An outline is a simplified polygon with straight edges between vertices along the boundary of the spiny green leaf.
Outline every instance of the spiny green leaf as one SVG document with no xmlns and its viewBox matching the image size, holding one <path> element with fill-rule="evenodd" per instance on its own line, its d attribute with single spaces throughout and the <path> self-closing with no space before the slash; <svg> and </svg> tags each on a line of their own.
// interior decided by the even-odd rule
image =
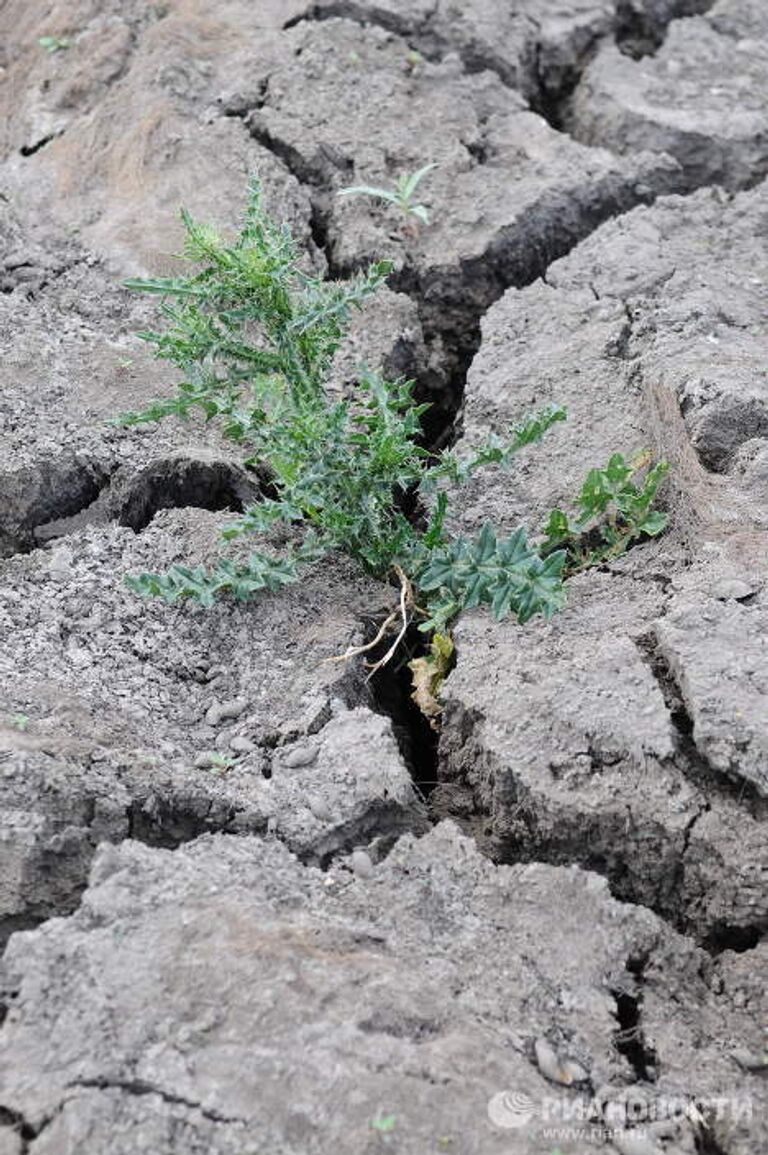
<svg viewBox="0 0 768 1155">
<path fill-rule="evenodd" d="M 195 284 L 187 279 L 179 278 L 131 278 L 123 281 L 123 286 L 129 290 L 168 295 L 198 297 L 206 297 L 206 291 L 204 286 Z"/>
</svg>

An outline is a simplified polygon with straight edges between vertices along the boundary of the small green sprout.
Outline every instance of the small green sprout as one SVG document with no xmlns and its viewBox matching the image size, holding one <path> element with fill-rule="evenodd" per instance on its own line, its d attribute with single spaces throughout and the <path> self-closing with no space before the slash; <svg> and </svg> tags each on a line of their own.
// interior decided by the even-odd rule
<svg viewBox="0 0 768 1155">
<path fill-rule="evenodd" d="M 383 1134 L 388 1134 L 394 1131 L 396 1124 L 396 1116 L 389 1114 L 378 1114 L 370 1123 L 371 1129 Z"/>
<path fill-rule="evenodd" d="M 429 214 L 427 209 L 422 203 L 413 203 L 418 187 L 426 176 L 438 166 L 434 163 L 430 163 L 411 174 L 405 174 L 400 177 L 394 189 L 388 189 L 365 185 L 344 188 L 338 191 L 338 196 L 367 196 L 390 203 L 399 209 L 406 218 L 413 217 L 425 225 L 429 223 Z"/>
<path fill-rule="evenodd" d="M 30 717 L 23 713 L 16 713 L 10 717 L 9 722 L 12 727 L 22 732 L 26 731 L 30 722 Z"/>
<path fill-rule="evenodd" d="M 70 47 L 70 42 L 67 38 L 52 35 L 40 36 L 37 41 L 38 45 L 50 54 L 54 54 L 60 51 L 64 51 Z"/>
<path fill-rule="evenodd" d="M 208 757 L 208 761 L 211 769 L 216 770 L 220 772 L 224 772 L 232 768 L 235 764 L 237 760 L 235 756 L 212 751 Z"/>
</svg>

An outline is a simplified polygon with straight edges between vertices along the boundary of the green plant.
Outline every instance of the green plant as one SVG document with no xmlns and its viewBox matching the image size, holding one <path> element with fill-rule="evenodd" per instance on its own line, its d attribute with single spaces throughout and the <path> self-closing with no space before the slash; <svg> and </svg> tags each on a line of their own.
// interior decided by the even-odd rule
<svg viewBox="0 0 768 1155">
<path fill-rule="evenodd" d="M 17 713 L 10 716 L 9 723 L 12 727 L 24 733 L 28 729 L 30 722 L 30 717 L 23 713 Z"/>
<path fill-rule="evenodd" d="M 422 204 L 414 202 L 417 189 L 425 177 L 438 166 L 431 162 L 411 174 L 405 174 L 398 179 L 396 186 L 392 189 L 364 185 L 344 188 L 338 191 L 338 196 L 367 196 L 390 203 L 401 211 L 406 218 L 414 217 L 423 224 L 429 224 L 429 216 L 427 208 Z"/>
<path fill-rule="evenodd" d="M 214 751 L 208 755 L 208 763 L 210 768 L 220 772 L 224 772 L 230 769 L 235 765 L 237 760 L 235 756 Z"/>
<path fill-rule="evenodd" d="M 396 1126 L 396 1116 L 389 1114 L 380 1114 L 370 1121 L 370 1128 L 382 1134 L 388 1134 L 394 1131 Z"/>
<path fill-rule="evenodd" d="M 64 51 L 70 47 L 70 43 L 67 38 L 50 35 L 38 37 L 38 45 L 50 54 L 54 54 L 60 51 Z"/>
<path fill-rule="evenodd" d="M 568 554 L 566 569 L 568 575 L 618 557 L 637 537 L 658 535 L 666 525 L 666 515 L 653 508 L 657 493 L 669 467 L 663 461 L 650 468 L 650 457 L 644 452 L 629 464 L 621 454 L 614 454 L 604 469 L 594 469 L 589 472 L 577 500 L 578 514 L 573 518 L 558 508 L 551 512 L 545 530 L 545 550 L 565 548 Z M 644 476 L 639 487 L 632 479 L 645 470 Z"/>
<path fill-rule="evenodd" d="M 427 406 L 414 400 L 411 382 L 388 382 L 370 370 L 361 371 L 354 398 L 334 400 L 325 388 L 334 355 L 345 335 L 351 312 L 382 285 L 391 267 L 383 261 L 346 282 L 325 282 L 302 271 L 289 230 L 273 222 L 263 210 L 258 182 L 253 182 L 242 232 L 231 244 L 183 213 L 187 237 L 184 256 L 196 267 L 187 277 L 130 280 L 129 287 L 161 295 L 165 329 L 141 335 L 183 374 L 176 394 L 119 419 L 129 425 L 198 410 L 243 448 L 244 460 L 269 471 L 269 492 L 222 533 L 226 540 L 250 533 L 265 536 L 278 521 L 293 527 L 293 544 L 278 555 L 267 546 L 238 561 L 223 559 L 211 568 L 175 566 L 165 574 L 143 573 L 128 580 L 135 591 L 170 601 L 189 596 L 207 605 L 224 592 L 241 599 L 295 582 L 303 569 L 331 551 L 343 551 L 376 577 L 398 579 L 400 600 L 373 641 L 342 656 L 370 652 L 391 633 L 397 635 L 379 664 L 394 655 L 412 620 L 433 637 L 429 665 L 413 669 L 424 702 L 434 701 L 452 656 L 451 623 L 460 611 L 484 604 L 499 618 L 512 613 L 523 623 L 538 613 L 550 618 L 564 604 L 566 573 L 616 554 L 639 535 L 660 533 L 665 517 L 650 510 L 663 470 L 651 470 L 639 490 L 629 479 L 636 470 L 616 455 L 604 470 L 592 470 L 585 483 L 574 520 L 556 509 L 539 541 L 522 527 L 501 538 L 489 524 L 474 538 L 457 537 L 448 530 L 449 492 L 485 467 L 507 467 L 518 450 L 538 442 L 566 413 L 553 405 L 464 455 L 450 449 L 434 455 L 419 444 L 420 419 Z M 431 512 L 419 524 L 405 514 L 406 498 Z M 586 536 L 597 534 L 601 543 L 585 556 Z"/>
</svg>

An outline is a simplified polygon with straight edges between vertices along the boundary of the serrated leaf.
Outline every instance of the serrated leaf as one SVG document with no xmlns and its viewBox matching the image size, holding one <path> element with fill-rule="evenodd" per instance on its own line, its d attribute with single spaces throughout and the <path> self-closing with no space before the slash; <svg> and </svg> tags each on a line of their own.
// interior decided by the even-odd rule
<svg viewBox="0 0 768 1155">
<path fill-rule="evenodd" d="M 637 528 L 641 532 L 649 536 L 656 536 L 662 532 L 666 527 L 668 523 L 668 517 L 665 513 L 658 511 L 652 511 L 640 522 Z"/>
<path fill-rule="evenodd" d="M 606 481 L 616 490 L 632 475 L 633 469 L 627 464 L 623 455 L 618 453 L 611 456 L 606 467 L 602 472 Z"/>
<path fill-rule="evenodd" d="M 498 553 L 499 563 L 506 569 L 512 570 L 522 568 L 525 564 L 534 554 L 528 542 L 526 533 L 523 528 L 519 528 L 498 545 Z"/>
<path fill-rule="evenodd" d="M 490 523 L 485 523 L 482 528 L 476 544 L 473 550 L 473 561 L 476 566 L 481 566 L 485 564 L 495 556 L 497 545 L 495 533 Z"/>
<path fill-rule="evenodd" d="M 205 295 L 205 290 L 200 286 L 196 286 L 183 279 L 177 278 L 131 278 L 122 282 L 124 288 L 135 291 L 178 296 L 201 297 Z"/>
</svg>

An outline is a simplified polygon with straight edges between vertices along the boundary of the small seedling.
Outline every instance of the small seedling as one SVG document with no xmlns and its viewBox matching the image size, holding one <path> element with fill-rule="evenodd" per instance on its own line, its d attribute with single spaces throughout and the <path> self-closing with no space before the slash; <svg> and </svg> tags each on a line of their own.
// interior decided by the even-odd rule
<svg viewBox="0 0 768 1155">
<path fill-rule="evenodd" d="M 488 523 L 473 537 L 458 537 L 447 528 L 451 494 L 483 468 L 508 468 L 518 452 L 539 442 L 566 414 L 552 405 L 464 453 L 451 449 L 432 454 L 422 446 L 420 420 L 428 406 L 415 400 L 412 382 L 390 381 L 369 370 L 360 370 L 355 396 L 340 401 L 326 388 L 334 356 L 349 329 L 350 314 L 384 284 L 392 265 L 381 261 L 346 281 L 330 282 L 307 275 L 288 229 L 275 223 L 264 211 L 258 182 L 253 182 L 243 229 L 232 244 L 183 213 L 187 237 L 185 255 L 194 267 L 188 276 L 130 281 L 129 287 L 162 296 L 166 328 L 140 335 L 183 374 L 177 393 L 121 418 L 127 426 L 199 411 L 242 449 L 244 461 L 266 470 L 271 489 L 221 534 L 227 540 L 254 533 L 261 544 L 245 561 L 223 560 L 211 567 L 174 566 L 165 574 L 143 573 L 128 580 L 134 591 L 172 601 L 189 597 L 207 606 L 224 593 L 241 600 L 297 582 L 303 570 L 334 551 L 347 554 L 375 578 L 397 582 L 399 600 L 370 644 L 348 650 L 339 660 L 370 654 L 395 638 L 371 669 L 379 669 L 397 653 L 413 623 L 432 641 L 426 658 L 413 664 L 416 701 L 434 721 L 439 712 L 438 691 L 453 658 L 452 623 L 462 611 L 485 605 L 498 619 L 512 614 L 523 624 L 537 614 L 549 618 L 565 604 L 564 578 L 586 566 L 609 562 L 637 539 L 661 533 L 667 518 L 652 507 L 667 466 L 651 467 L 646 454 L 630 464 L 615 454 L 604 468 L 591 470 L 578 496 L 576 514 L 554 509 L 538 535 L 522 527 L 502 536 Z M 291 526 L 294 544 L 279 555 L 265 543 L 277 522 Z M 404 497 L 419 503 L 422 518 L 411 519 L 405 513 Z"/>
<path fill-rule="evenodd" d="M 438 166 L 431 162 L 410 175 L 406 174 L 400 177 L 394 189 L 388 189 L 371 186 L 357 186 L 340 189 L 337 196 L 366 196 L 387 202 L 400 210 L 406 218 L 414 217 L 424 225 L 429 224 L 429 214 L 427 209 L 422 203 L 413 203 L 418 188 L 425 177 Z"/>
<path fill-rule="evenodd" d="M 378 1114 L 370 1123 L 371 1129 L 383 1134 L 390 1134 L 395 1130 L 396 1124 L 396 1116 L 389 1114 Z"/>
<path fill-rule="evenodd" d="M 26 731 L 30 723 L 30 718 L 26 714 L 20 713 L 16 713 L 10 717 L 9 722 L 12 727 L 22 732 Z"/>
<path fill-rule="evenodd" d="M 235 764 L 237 760 L 235 756 L 212 751 L 208 756 L 208 764 L 212 770 L 216 770 L 222 773 L 232 768 Z"/>
<path fill-rule="evenodd" d="M 50 54 L 54 54 L 60 51 L 64 51 L 70 47 L 70 42 L 67 38 L 50 35 L 46 35 L 38 38 L 37 44 Z"/>
</svg>

